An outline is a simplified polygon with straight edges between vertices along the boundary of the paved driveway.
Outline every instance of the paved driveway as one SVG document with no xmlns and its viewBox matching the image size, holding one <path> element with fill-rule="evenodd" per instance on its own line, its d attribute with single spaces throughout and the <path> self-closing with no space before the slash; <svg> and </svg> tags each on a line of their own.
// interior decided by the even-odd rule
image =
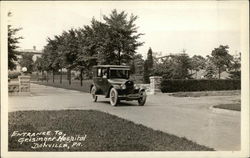
<svg viewBox="0 0 250 158">
<path fill-rule="evenodd" d="M 32 84 L 31 87 L 31 96 L 9 96 L 9 111 L 30 110 L 51 110 L 74 109 L 94 109 L 102 111 L 121 117 L 157 130 L 159 130 L 182 137 L 184 137 L 200 144 L 215 148 L 217 150 L 240 150 L 240 112 L 226 112 L 221 113 L 213 110 L 209 107 L 222 103 L 231 103 L 241 97 L 239 96 L 228 96 L 204 97 L 194 98 L 186 97 L 184 98 L 168 96 L 167 94 L 160 94 L 148 96 L 147 102 L 144 107 L 136 106 L 137 102 L 122 102 L 120 106 L 116 107 L 111 107 L 109 104 L 109 100 L 103 97 L 99 98 L 97 103 L 92 102 L 89 94 L 81 92 Z"/>
</svg>

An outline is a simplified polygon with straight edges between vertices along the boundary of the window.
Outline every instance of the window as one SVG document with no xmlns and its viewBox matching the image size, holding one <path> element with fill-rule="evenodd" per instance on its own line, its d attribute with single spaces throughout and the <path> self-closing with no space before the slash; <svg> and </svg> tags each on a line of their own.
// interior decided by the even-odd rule
<svg viewBox="0 0 250 158">
<path fill-rule="evenodd" d="M 103 69 L 99 68 L 97 70 L 97 77 L 101 77 L 102 75 L 102 71 L 101 70 Z"/>
<path fill-rule="evenodd" d="M 118 70 L 113 69 L 111 70 L 110 71 L 110 78 L 121 78 L 128 79 L 129 77 L 129 71 L 127 70 L 120 70 L 122 69 Z"/>
</svg>

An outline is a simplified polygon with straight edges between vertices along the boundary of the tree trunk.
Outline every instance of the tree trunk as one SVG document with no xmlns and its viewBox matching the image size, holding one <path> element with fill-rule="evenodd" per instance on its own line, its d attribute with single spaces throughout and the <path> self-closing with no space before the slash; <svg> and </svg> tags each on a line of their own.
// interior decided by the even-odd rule
<svg viewBox="0 0 250 158">
<path fill-rule="evenodd" d="M 52 76 L 53 82 L 54 84 L 54 76 L 55 72 L 53 68 L 52 72 Z"/>
<path fill-rule="evenodd" d="M 120 55 L 121 51 L 119 49 L 118 56 L 118 65 L 121 65 L 121 59 Z"/>
<path fill-rule="evenodd" d="M 197 78 L 197 69 L 196 71 L 196 80 Z"/>
<path fill-rule="evenodd" d="M 61 67 L 60 78 L 60 84 L 62 84 L 62 69 Z"/>
<path fill-rule="evenodd" d="M 48 71 L 46 71 L 46 79 L 47 83 L 49 79 L 48 76 Z"/>
<path fill-rule="evenodd" d="M 43 83 L 44 71 L 42 69 L 42 79 L 41 79 Z"/>
<path fill-rule="evenodd" d="M 71 69 L 68 69 L 68 77 L 69 85 L 71 85 Z"/>
<path fill-rule="evenodd" d="M 80 74 L 80 81 L 81 87 L 83 84 L 83 75 L 82 77 L 83 73 L 83 69 L 81 67 Z"/>
<path fill-rule="evenodd" d="M 220 79 L 220 75 L 221 73 L 220 66 L 218 70 L 219 75 L 219 79 Z"/>
</svg>

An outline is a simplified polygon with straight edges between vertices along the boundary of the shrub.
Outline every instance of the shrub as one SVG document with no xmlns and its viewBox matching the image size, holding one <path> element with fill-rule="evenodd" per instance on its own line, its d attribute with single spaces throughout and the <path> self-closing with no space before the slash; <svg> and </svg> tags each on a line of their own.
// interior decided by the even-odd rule
<svg viewBox="0 0 250 158">
<path fill-rule="evenodd" d="M 236 90 L 241 89 L 241 81 L 239 80 L 183 80 L 179 79 L 177 80 L 163 80 L 161 83 L 161 90 L 163 93 L 170 92 L 178 92 L 183 91 L 181 92 L 190 91 L 207 91 L 226 90 Z"/>
<path fill-rule="evenodd" d="M 19 74 L 20 75 L 22 74 L 19 72 L 9 72 L 8 74 L 8 78 L 13 79 L 18 78 Z"/>
</svg>

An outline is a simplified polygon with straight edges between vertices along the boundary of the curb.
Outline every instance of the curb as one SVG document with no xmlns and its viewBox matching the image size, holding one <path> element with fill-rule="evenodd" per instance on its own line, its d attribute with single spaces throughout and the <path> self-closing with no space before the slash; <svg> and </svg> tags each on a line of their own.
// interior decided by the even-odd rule
<svg viewBox="0 0 250 158">
<path fill-rule="evenodd" d="M 217 113 L 226 114 L 233 115 L 237 115 L 241 114 L 241 111 L 229 110 L 225 109 L 215 108 L 212 106 L 210 106 L 209 109 L 210 109 L 214 112 Z"/>
</svg>

